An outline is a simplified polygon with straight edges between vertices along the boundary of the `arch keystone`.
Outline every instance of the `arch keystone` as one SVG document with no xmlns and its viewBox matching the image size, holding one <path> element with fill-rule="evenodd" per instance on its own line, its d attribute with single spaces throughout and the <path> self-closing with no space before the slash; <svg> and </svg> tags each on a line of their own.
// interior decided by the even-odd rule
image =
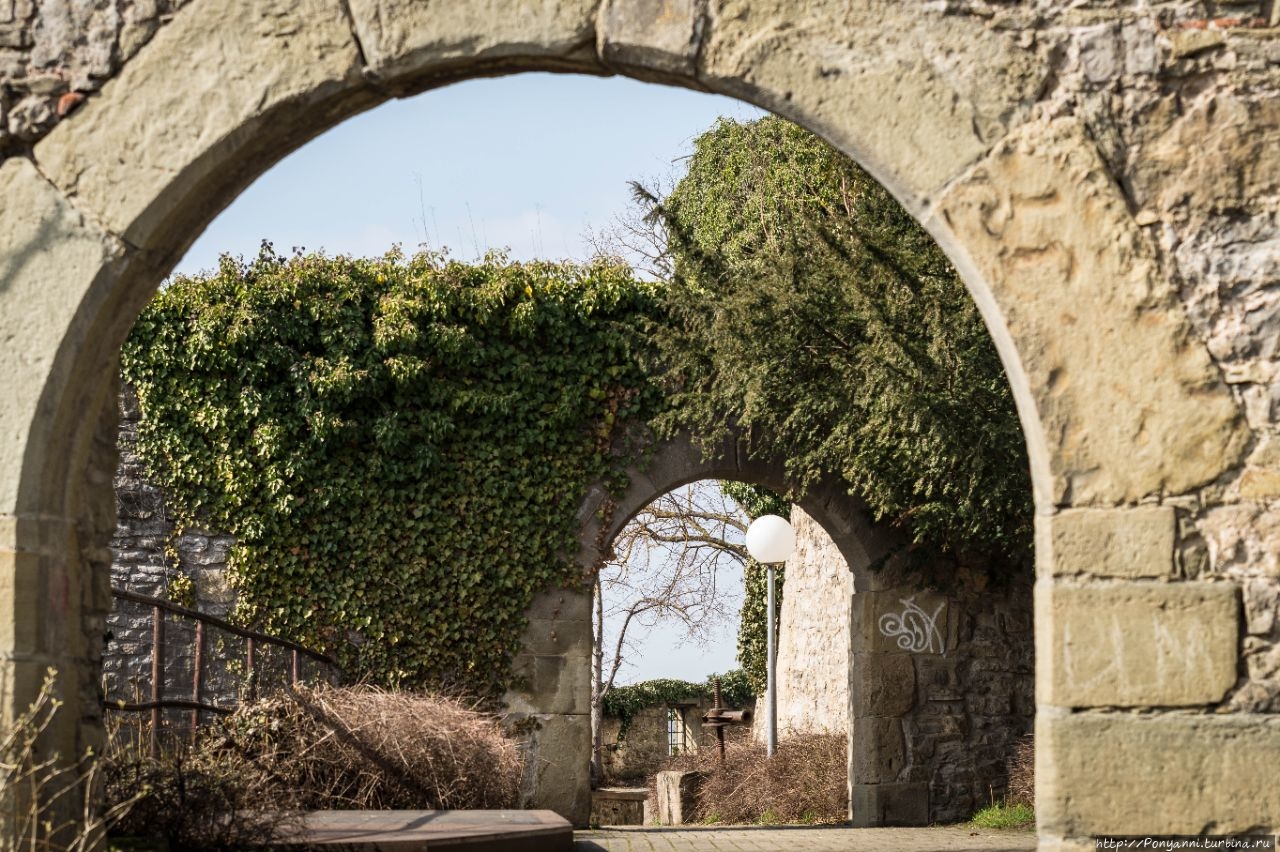
<svg viewBox="0 0 1280 852">
<path fill-rule="evenodd" d="M 706 0 L 606 0 L 600 12 L 599 48 L 601 57 L 607 64 L 640 72 L 636 75 L 643 79 L 652 71 L 662 75 L 673 75 L 687 81 L 695 76 L 698 53 L 704 33 Z"/>
<path fill-rule="evenodd" d="M 349 0 L 355 30 L 372 73 L 389 82 L 418 75 L 434 76 L 447 75 L 451 68 L 469 68 L 474 75 L 476 64 L 491 63 L 500 69 L 505 62 L 540 60 L 546 63 L 546 70 L 573 70 L 602 73 L 595 56 L 595 19 L 598 0 L 478 0 L 466 3 L 424 0 Z"/>
</svg>

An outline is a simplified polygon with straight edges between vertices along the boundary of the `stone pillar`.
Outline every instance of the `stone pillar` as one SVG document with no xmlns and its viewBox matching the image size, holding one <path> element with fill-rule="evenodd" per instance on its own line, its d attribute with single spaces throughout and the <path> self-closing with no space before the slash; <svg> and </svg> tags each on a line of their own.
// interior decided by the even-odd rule
<svg viewBox="0 0 1280 852">
<path fill-rule="evenodd" d="M 590 592 L 556 589 L 537 594 L 528 611 L 529 623 L 513 667 L 513 684 L 506 694 L 508 728 L 525 738 L 526 764 L 522 793 L 522 807 L 554 810 L 579 827 L 587 825 L 591 808 L 590 779 L 590 681 L 592 641 Z"/>
<path fill-rule="evenodd" d="M 1180 545 L 1175 509 L 1167 504 L 1113 509 L 1068 509 L 1037 517 L 1038 578 L 1036 592 L 1037 687 L 1036 762 L 1038 821 L 1042 835 L 1072 843 L 1099 834 L 1233 833 L 1280 825 L 1280 787 L 1266 781 L 1280 757 L 1280 718 L 1255 713 L 1207 714 L 1237 684 L 1241 623 L 1238 585 L 1223 578 L 1184 579 L 1177 557 Z"/>
<path fill-rule="evenodd" d="M 656 774 L 657 821 L 659 825 L 668 826 L 683 825 L 693 809 L 698 788 L 704 776 L 697 771 L 663 771 Z"/>
<path fill-rule="evenodd" d="M 916 703 L 915 656 L 939 657 L 948 649 L 948 599 L 931 592 L 917 592 L 904 588 L 866 589 L 853 595 L 851 626 L 849 764 L 851 818 L 855 826 L 927 825 L 930 821 L 930 774 L 908 774 L 909 757 L 903 719 Z"/>
</svg>

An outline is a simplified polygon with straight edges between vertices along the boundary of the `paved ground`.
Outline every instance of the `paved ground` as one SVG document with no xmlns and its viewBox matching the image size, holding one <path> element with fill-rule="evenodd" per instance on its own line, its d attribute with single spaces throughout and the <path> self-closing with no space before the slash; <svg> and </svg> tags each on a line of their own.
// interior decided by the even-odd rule
<svg viewBox="0 0 1280 852">
<path fill-rule="evenodd" d="M 742 827 L 729 829 L 699 828 L 611 828 L 575 832 L 575 852 L 735 852 L 894 852 L 964 852 L 968 850 L 987 852 L 1025 852 L 1036 849 L 1036 835 L 1031 831 L 990 831 L 959 827 L 922 828 L 770 827 Z"/>
</svg>

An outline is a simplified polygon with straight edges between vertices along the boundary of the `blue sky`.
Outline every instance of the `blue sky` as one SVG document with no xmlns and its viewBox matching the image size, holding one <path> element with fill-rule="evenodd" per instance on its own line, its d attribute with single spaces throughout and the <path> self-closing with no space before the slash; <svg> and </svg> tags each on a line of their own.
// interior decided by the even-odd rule
<svg viewBox="0 0 1280 852">
<path fill-rule="evenodd" d="M 761 111 L 732 99 L 625 79 L 545 74 L 525 74 L 461 83 L 376 108 L 342 124 L 280 162 L 234 202 L 196 242 L 176 270 L 189 273 L 213 267 L 223 251 L 252 257 L 264 237 L 285 253 L 295 246 L 359 255 L 380 254 L 397 241 L 410 250 L 425 241 L 435 248 L 446 244 L 456 258 L 469 259 L 489 248 L 510 247 L 513 259 L 581 257 L 586 253 L 582 237 L 588 226 L 602 226 L 627 203 L 629 181 L 669 174 L 691 150 L 692 140 L 723 114 L 746 120 Z"/>
<path fill-rule="evenodd" d="M 509 248 L 514 259 L 584 257 L 589 253 L 583 238 L 589 227 L 602 227 L 627 206 L 629 180 L 651 181 L 678 171 L 695 138 L 723 115 L 745 120 L 762 114 L 752 106 L 726 98 L 624 79 L 544 74 L 529 74 L 461 83 L 382 106 L 347 121 L 286 158 L 259 179 L 210 225 L 175 270 L 190 274 L 214 267 L 221 253 L 254 257 L 263 238 L 285 253 L 296 247 L 356 255 L 379 255 L 398 242 L 410 251 L 425 241 L 433 248 L 448 246 L 454 258 L 471 259 L 488 249 Z M 680 646 L 675 631 L 657 629 L 643 641 L 642 655 L 620 673 L 620 683 L 665 676 L 699 681 L 709 673 L 734 667 L 736 621 L 707 646 Z"/>
</svg>

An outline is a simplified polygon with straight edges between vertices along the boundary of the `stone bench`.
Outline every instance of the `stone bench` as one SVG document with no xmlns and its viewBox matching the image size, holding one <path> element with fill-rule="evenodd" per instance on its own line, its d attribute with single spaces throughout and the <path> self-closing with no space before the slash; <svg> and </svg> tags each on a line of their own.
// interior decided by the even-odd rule
<svg viewBox="0 0 1280 852">
<path fill-rule="evenodd" d="M 642 787 L 638 788 L 609 787 L 593 790 L 590 823 L 594 826 L 611 826 L 644 825 L 646 813 L 645 803 L 648 796 L 648 790 Z"/>
</svg>

